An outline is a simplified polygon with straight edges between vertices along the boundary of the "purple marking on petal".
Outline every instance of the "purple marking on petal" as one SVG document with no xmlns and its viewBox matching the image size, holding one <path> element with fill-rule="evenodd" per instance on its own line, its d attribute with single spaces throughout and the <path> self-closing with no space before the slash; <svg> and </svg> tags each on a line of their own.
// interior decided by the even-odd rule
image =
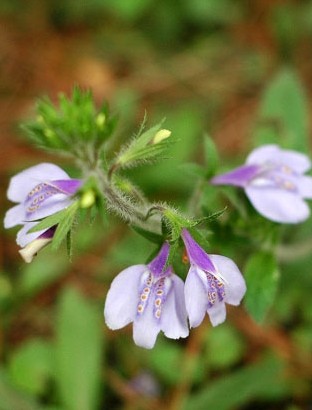
<svg viewBox="0 0 312 410">
<path fill-rule="evenodd" d="M 41 163 L 41 164 L 31 167 L 19 173 L 11 178 L 7 194 L 9 199 L 14 202 L 23 202 L 28 193 L 37 185 L 46 179 L 51 180 L 64 180 L 70 177 L 59 167 L 53 164 L 49 163 Z"/>
<path fill-rule="evenodd" d="M 260 173 L 263 167 L 256 165 L 244 165 L 237 168 L 227 173 L 216 176 L 209 181 L 215 185 L 231 185 L 235 186 L 244 187 L 254 178 Z"/>
<path fill-rule="evenodd" d="M 46 239 L 54 238 L 53 237 L 54 235 L 57 227 L 56 225 L 52 227 L 51 227 L 44 232 L 39 236 L 39 238 Z"/>
<path fill-rule="evenodd" d="M 83 182 L 82 180 L 78 179 L 70 179 L 66 180 L 60 180 L 46 181 L 47 184 L 58 189 L 60 191 L 68 195 L 72 195 L 76 193 L 78 189 L 82 186 Z"/>
<path fill-rule="evenodd" d="M 59 198 L 65 198 L 64 195 L 69 196 L 75 193 L 82 183 L 81 180 L 70 180 L 60 180 L 47 182 L 43 182 L 35 186 L 28 194 L 26 198 L 24 203 L 26 208 L 26 214 L 28 218 L 32 213 L 37 211 L 47 200 L 55 195 L 59 194 L 63 195 Z"/>
<path fill-rule="evenodd" d="M 243 297 L 246 291 L 246 284 L 242 274 L 235 263 L 229 258 L 224 256 L 218 255 L 210 255 L 210 257 L 217 269 L 225 280 L 225 282 L 223 285 L 223 290 L 220 286 L 220 290 L 225 292 L 224 297 L 224 302 L 234 305 L 238 305 Z"/>
<path fill-rule="evenodd" d="M 140 279 L 139 294 L 138 292 L 139 296 L 138 295 L 139 300 L 137 306 L 137 316 L 139 316 L 143 314 L 145 310 L 152 292 L 152 289 L 154 278 L 151 272 L 147 270 L 147 271 L 142 274 Z"/>
<path fill-rule="evenodd" d="M 38 201 L 34 206 L 32 203 L 25 209 L 25 221 L 33 221 L 41 219 L 53 214 L 66 208 L 72 204 L 72 201 L 69 196 L 62 193 L 54 193 L 53 195 L 46 197 L 42 201 Z"/>
<path fill-rule="evenodd" d="M 149 268 L 152 273 L 157 276 L 161 275 L 164 268 L 166 264 L 168 258 L 170 247 L 169 243 L 165 241 L 157 255 L 148 265 Z"/>
<path fill-rule="evenodd" d="M 156 283 L 154 284 L 153 289 L 154 297 L 153 310 L 153 314 L 157 321 L 161 319 L 163 306 L 170 291 L 172 286 L 172 281 L 170 277 L 169 276 L 165 276 L 158 279 Z"/>
<path fill-rule="evenodd" d="M 225 295 L 225 291 L 224 284 L 220 281 L 215 278 L 212 274 L 208 273 L 206 273 L 207 280 L 208 284 L 208 307 L 212 307 L 216 302 L 220 301 L 220 302 L 224 300 Z"/>
<path fill-rule="evenodd" d="M 188 231 L 184 228 L 181 235 L 187 251 L 188 256 L 191 263 L 197 266 L 201 269 L 207 272 L 215 273 L 215 268 L 207 253 L 202 249 L 192 237 Z"/>
</svg>

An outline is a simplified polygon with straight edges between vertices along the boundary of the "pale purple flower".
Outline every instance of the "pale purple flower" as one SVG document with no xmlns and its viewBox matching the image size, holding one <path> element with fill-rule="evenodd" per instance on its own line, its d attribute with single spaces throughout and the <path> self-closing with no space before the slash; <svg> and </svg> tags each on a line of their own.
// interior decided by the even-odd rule
<svg viewBox="0 0 312 410">
<path fill-rule="evenodd" d="M 190 263 L 190 267 L 185 284 L 185 300 L 187 313 L 189 318 L 190 326 L 195 327 L 199 326 L 207 313 L 213 326 L 216 326 L 224 321 L 226 317 L 226 310 L 225 303 L 238 306 L 246 291 L 246 287 L 244 279 L 236 264 L 230 259 L 226 257 L 218 255 L 208 255 L 197 243 L 186 229 L 183 229 L 182 236 Z"/>
<path fill-rule="evenodd" d="M 104 311 L 105 320 L 108 327 L 113 330 L 122 328 L 133 321 L 133 338 L 135 343 L 139 346 L 150 349 L 154 346 L 158 333 L 162 330 L 167 338 L 177 339 L 181 337 L 187 337 L 189 332 L 187 322 L 187 317 L 184 299 L 184 283 L 178 276 L 174 274 L 171 267 L 164 269 L 167 261 L 169 250 L 169 243 L 164 243 L 158 255 L 147 265 L 134 265 L 124 270 L 116 276 L 111 285 L 107 295 Z"/>
<path fill-rule="evenodd" d="M 304 199 L 312 199 L 312 177 L 303 174 L 311 168 L 311 161 L 305 154 L 290 150 L 285 150 L 276 145 L 266 145 L 252 151 L 246 160 L 246 164 L 227 173 L 215 177 L 211 179 L 212 184 L 220 185 L 231 185 L 242 187 L 250 201 L 257 211 L 265 217 L 273 221 L 283 223 L 298 223 L 303 221 L 308 218 L 310 214 L 310 210 Z"/>
<path fill-rule="evenodd" d="M 8 199 L 18 204 L 7 211 L 4 221 L 4 228 L 10 228 L 17 225 L 23 225 L 17 236 L 17 244 L 23 248 L 39 238 L 45 240 L 52 239 L 55 230 L 52 228 L 31 233 L 27 232 L 36 225 L 38 221 L 67 207 L 72 203 L 72 197 L 81 186 L 83 181 L 76 179 L 72 179 L 60 168 L 54 164 L 46 163 L 42 163 L 25 170 L 11 178 L 7 193 Z M 38 247 L 38 241 L 34 247 Z"/>
</svg>

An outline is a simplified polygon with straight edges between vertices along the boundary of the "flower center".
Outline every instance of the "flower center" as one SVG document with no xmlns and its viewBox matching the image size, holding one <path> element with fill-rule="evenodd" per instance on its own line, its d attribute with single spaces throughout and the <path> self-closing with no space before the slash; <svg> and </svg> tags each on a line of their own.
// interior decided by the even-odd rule
<svg viewBox="0 0 312 410">
<path fill-rule="evenodd" d="M 30 216 L 33 212 L 37 211 L 46 199 L 56 194 L 61 193 L 62 193 L 59 189 L 46 183 L 41 183 L 37 185 L 28 193 L 25 203 L 26 207 L 26 212 L 27 216 Z"/>
<path fill-rule="evenodd" d="M 139 301 L 137 307 L 137 314 L 142 315 L 145 311 L 150 298 L 152 298 L 153 302 L 153 316 L 157 319 L 161 319 L 162 307 L 165 301 L 167 295 L 171 287 L 172 281 L 169 277 L 165 276 L 159 278 L 155 278 L 151 272 L 146 272 L 142 275 L 141 282 L 141 286 L 139 294 Z"/>
<path fill-rule="evenodd" d="M 208 289 L 208 293 L 207 291 L 208 297 L 208 308 L 211 308 L 215 304 L 217 300 L 221 302 L 222 301 L 224 300 L 225 294 L 225 290 L 224 285 L 221 281 L 214 277 L 214 275 L 208 272 L 205 272 L 207 281 Z"/>
<path fill-rule="evenodd" d="M 141 288 L 139 298 L 139 302 L 137 308 L 137 312 L 140 316 L 141 315 L 143 314 L 147 305 L 148 300 L 150 296 L 151 291 L 154 277 L 153 276 L 151 272 L 144 272 L 141 278 Z"/>
<path fill-rule="evenodd" d="M 267 188 L 269 187 L 282 189 L 291 192 L 297 192 L 296 180 L 297 174 L 289 166 L 281 164 L 275 164 L 268 162 L 264 167 L 261 172 L 257 175 L 251 180 L 250 184 L 254 186 Z"/>
</svg>

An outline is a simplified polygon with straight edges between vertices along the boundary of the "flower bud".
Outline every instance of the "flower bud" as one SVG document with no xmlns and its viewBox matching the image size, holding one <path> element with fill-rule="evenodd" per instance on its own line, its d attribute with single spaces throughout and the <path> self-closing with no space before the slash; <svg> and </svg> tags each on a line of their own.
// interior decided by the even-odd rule
<svg viewBox="0 0 312 410">
<path fill-rule="evenodd" d="M 165 129 L 161 129 L 156 133 L 151 142 L 153 143 L 151 144 L 157 144 L 170 137 L 171 133 L 171 131 Z"/>
<path fill-rule="evenodd" d="M 94 191 L 90 189 L 82 194 L 80 201 L 80 207 L 83 208 L 88 208 L 92 206 L 95 202 L 95 195 Z"/>
</svg>

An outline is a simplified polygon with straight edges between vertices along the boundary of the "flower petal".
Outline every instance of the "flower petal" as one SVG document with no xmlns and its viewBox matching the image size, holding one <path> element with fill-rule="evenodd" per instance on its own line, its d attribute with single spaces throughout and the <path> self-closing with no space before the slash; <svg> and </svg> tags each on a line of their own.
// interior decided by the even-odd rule
<svg viewBox="0 0 312 410">
<path fill-rule="evenodd" d="M 132 321 L 133 321 L 136 316 L 139 293 L 139 283 L 141 276 L 147 269 L 146 265 L 134 265 L 124 270 L 115 277 L 107 294 L 104 311 L 105 320 L 108 327 L 114 330 L 122 328 Z"/>
<path fill-rule="evenodd" d="M 173 282 L 171 291 L 169 293 L 163 307 L 163 311 L 161 317 L 161 329 L 168 338 L 177 339 L 181 337 L 187 337 L 189 333 L 187 321 L 187 315 L 184 298 L 184 283 L 182 279 L 177 276 L 178 275 L 173 274 L 171 278 Z"/>
<path fill-rule="evenodd" d="M 243 297 L 246 291 L 246 286 L 245 281 L 240 271 L 236 265 L 231 259 L 224 256 L 218 255 L 209 255 L 216 268 L 220 272 L 221 276 L 225 279 L 224 287 L 225 291 L 225 296 L 224 300 L 228 303 L 234 305 L 238 305 Z"/>
<path fill-rule="evenodd" d="M 210 306 L 207 310 L 212 326 L 216 326 L 224 322 L 226 318 L 226 310 L 225 303 L 223 302 L 218 302 L 216 303 L 211 308 Z"/>
<path fill-rule="evenodd" d="M 192 237 L 189 232 L 184 228 L 181 235 L 186 248 L 189 259 L 191 263 L 197 266 L 201 269 L 205 271 L 209 271 L 214 272 L 214 267 L 208 255 L 198 244 Z"/>
<path fill-rule="evenodd" d="M 160 322 L 154 317 L 153 312 L 153 304 L 150 300 L 143 314 L 139 316 L 137 315 L 134 320 L 133 325 L 133 337 L 135 344 L 146 349 L 150 349 L 154 347 L 158 334 L 160 331 Z"/>
<path fill-rule="evenodd" d="M 11 208 L 6 212 L 4 220 L 4 226 L 6 229 L 18 225 L 22 224 L 25 219 L 25 214 L 24 207 L 19 204 Z"/>
<path fill-rule="evenodd" d="M 266 163 L 268 161 L 276 162 L 276 158 L 278 157 L 280 153 L 280 149 L 277 145 L 271 144 L 267 145 L 264 145 L 260 147 L 253 150 L 248 156 L 246 160 L 246 164 L 257 164 L 262 165 Z"/>
<path fill-rule="evenodd" d="M 45 180 L 60 180 L 69 179 L 67 173 L 57 166 L 53 164 L 49 163 L 41 163 L 41 164 L 31 167 L 12 177 L 10 181 L 9 187 L 7 193 L 9 199 L 14 202 L 22 202 L 26 198 L 27 194 L 31 191 L 33 187 L 42 182 L 45 182 Z"/>
<path fill-rule="evenodd" d="M 312 177 L 310 176 L 299 176 L 297 180 L 297 188 L 299 189 L 300 195 L 304 198 L 308 199 L 312 199 Z"/>
<path fill-rule="evenodd" d="M 48 229 L 45 229 L 31 233 L 28 233 L 29 230 L 35 226 L 38 222 L 27 222 L 21 229 L 18 233 L 17 236 L 16 240 L 17 244 L 21 247 L 25 247 L 28 244 L 36 239 Z"/>
<path fill-rule="evenodd" d="M 191 266 L 186 279 L 184 289 L 186 308 L 189 319 L 190 325 L 192 327 L 196 327 L 200 325 L 204 318 L 207 309 L 208 303 L 207 292 L 200 278 L 196 268 L 193 266 Z"/>
<path fill-rule="evenodd" d="M 283 223 L 298 223 L 303 221 L 309 217 L 310 211 L 308 206 L 298 194 L 286 191 L 282 189 L 274 188 L 256 187 L 250 186 L 245 189 L 246 194 L 253 205 L 258 212 L 265 217 L 273 221 Z"/>
<path fill-rule="evenodd" d="M 224 174 L 218 175 L 211 179 L 211 184 L 222 185 L 232 185 L 241 187 L 245 187 L 251 179 L 255 177 L 260 170 L 260 167 L 257 165 L 244 165 L 231 171 Z"/>
<path fill-rule="evenodd" d="M 284 150 L 280 148 L 276 145 L 266 145 L 258 148 L 252 151 L 247 158 L 246 163 L 249 164 L 264 164 L 269 161 L 276 164 L 280 164 L 288 166 L 293 170 L 299 173 L 303 173 L 311 168 L 311 161 L 305 154 L 291 150 Z"/>
<path fill-rule="evenodd" d="M 299 173 L 303 173 L 307 171 L 311 168 L 311 162 L 309 158 L 309 157 L 302 153 L 290 150 L 281 150 L 281 162 L 284 164 L 289 166 L 290 168 Z"/>
</svg>

